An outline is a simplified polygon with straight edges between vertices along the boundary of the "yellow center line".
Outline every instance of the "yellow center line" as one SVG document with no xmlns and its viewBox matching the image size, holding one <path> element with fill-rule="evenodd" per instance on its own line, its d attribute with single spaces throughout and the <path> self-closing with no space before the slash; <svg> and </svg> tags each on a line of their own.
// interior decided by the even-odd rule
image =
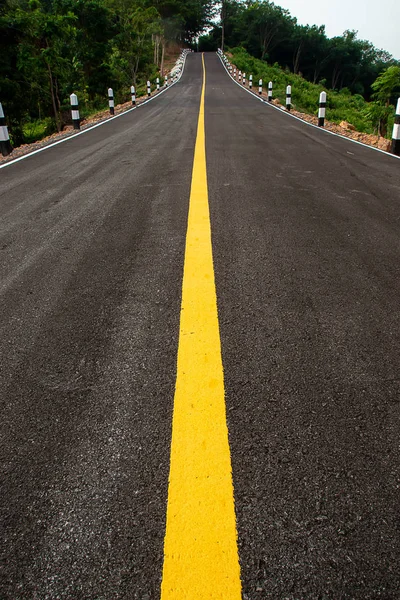
<svg viewBox="0 0 400 600">
<path fill-rule="evenodd" d="M 241 600 L 241 587 L 230 453 L 226 418 L 224 384 L 212 250 L 206 165 L 204 111 L 206 75 L 203 55 L 203 82 L 191 188 L 184 268 L 176 386 L 174 404 L 166 532 L 161 600 L 195 600 L 212 599 Z"/>
</svg>

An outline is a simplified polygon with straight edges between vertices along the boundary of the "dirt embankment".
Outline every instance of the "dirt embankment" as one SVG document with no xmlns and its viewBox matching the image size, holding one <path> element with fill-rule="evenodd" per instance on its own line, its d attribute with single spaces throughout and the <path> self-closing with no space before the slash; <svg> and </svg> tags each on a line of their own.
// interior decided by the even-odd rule
<svg viewBox="0 0 400 600">
<path fill-rule="evenodd" d="M 354 126 L 344 121 L 339 124 L 333 123 L 325 119 L 325 129 L 346 137 L 380 149 L 389 152 L 391 147 L 391 141 L 382 137 L 359 132 L 355 130 Z M 307 122 L 318 125 L 318 117 L 297 111 L 292 109 L 291 113 L 297 117 Z M 272 102 L 286 112 L 286 108 L 280 104 L 276 99 Z"/>
</svg>

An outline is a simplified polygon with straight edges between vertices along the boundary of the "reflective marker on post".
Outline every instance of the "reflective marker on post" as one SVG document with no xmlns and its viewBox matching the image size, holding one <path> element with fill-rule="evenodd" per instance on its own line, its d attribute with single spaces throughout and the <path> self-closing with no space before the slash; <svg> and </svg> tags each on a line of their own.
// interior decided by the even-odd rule
<svg viewBox="0 0 400 600">
<path fill-rule="evenodd" d="M 286 89 L 286 108 L 289 112 L 291 109 L 291 87 L 289 84 Z"/>
<path fill-rule="evenodd" d="M 132 105 L 135 105 L 136 103 L 136 93 L 135 86 L 131 86 L 131 93 L 132 101 Z"/>
<path fill-rule="evenodd" d="M 273 84 L 271 80 L 268 85 L 268 101 L 271 102 L 272 100 L 272 94 Z"/>
<path fill-rule="evenodd" d="M 3 109 L 0 102 L 0 150 L 3 156 L 7 156 L 11 153 L 13 149 L 9 138 L 8 127 L 7 127 Z"/>
<path fill-rule="evenodd" d="M 108 92 L 109 106 L 110 114 L 113 115 L 114 115 L 114 98 L 113 89 L 109 87 Z"/>
<path fill-rule="evenodd" d="M 78 100 L 77 95 L 73 93 L 73 94 L 70 95 L 71 113 L 72 118 L 73 126 L 75 130 L 79 130 L 80 128 L 80 116 L 79 111 Z"/>
<path fill-rule="evenodd" d="M 262 95 L 263 87 L 263 81 L 261 78 L 259 81 L 259 94 Z"/>
<path fill-rule="evenodd" d="M 249 88 L 252 89 L 252 82 L 253 84 L 252 79 L 252 75 L 250 75 L 249 78 Z"/>
<path fill-rule="evenodd" d="M 399 97 L 397 104 L 395 119 L 393 130 L 392 139 L 392 153 L 400 157 L 400 99 Z"/>
<path fill-rule="evenodd" d="M 147 92 L 148 96 L 151 96 L 151 85 L 150 81 L 147 81 Z"/>
<path fill-rule="evenodd" d="M 318 118 L 318 126 L 320 127 L 324 127 L 325 118 L 326 112 L 326 104 L 327 96 L 326 92 L 322 91 L 320 95 L 319 107 Z"/>
</svg>

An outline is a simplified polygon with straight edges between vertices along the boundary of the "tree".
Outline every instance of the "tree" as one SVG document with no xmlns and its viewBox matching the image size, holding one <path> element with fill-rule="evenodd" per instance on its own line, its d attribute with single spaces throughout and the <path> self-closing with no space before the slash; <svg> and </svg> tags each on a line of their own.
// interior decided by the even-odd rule
<svg viewBox="0 0 400 600">
<path fill-rule="evenodd" d="M 153 35 L 161 35 L 161 18 L 158 12 L 154 7 L 149 8 L 137 7 L 132 11 L 127 13 L 120 19 L 119 32 L 115 37 L 113 41 L 113 59 L 114 71 L 119 74 L 119 80 L 125 85 L 132 81 L 136 86 L 139 69 L 149 63 L 153 54 Z"/>
<path fill-rule="evenodd" d="M 374 98 L 379 102 L 388 106 L 395 93 L 400 90 L 400 66 L 393 65 L 387 68 L 376 80 L 372 85 L 372 89 L 374 90 Z"/>
<path fill-rule="evenodd" d="M 395 92 L 400 92 L 400 66 L 392 65 L 385 70 L 376 80 L 372 85 L 374 92 L 373 96 L 376 101 L 374 104 L 375 106 L 375 112 L 379 120 L 379 131 L 381 136 L 386 137 L 389 117 L 393 110 L 394 109 L 389 109 L 391 100 L 394 100 Z"/>
<path fill-rule="evenodd" d="M 222 0 L 221 5 L 221 27 L 222 31 L 221 40 L 221 48 L 222 52 L 224 52 L 225 40 L 225 25 L 227 13 L 227 0 Z"/>
<path fill-rule="evenodd" d="M 244 27 L 248 30 L 247 39 L 247 45 L 252 54 L 265 60 L 273 49 L 278 45 L 282 45 L 288 40 L 290 31 L 293 25 L 293 21 L 288 11 L 274 5 L 274 3 L 258 1 L 248 2 L 248 8 L 243 14 Z"/>
<path fill-rule="evenodd" d="M 211 20 L 215 16 L 217 5 L 216 0 L 147 0 L 145 5 L 155 7 L 163 20 L 179 16 L 182 20 L 182 24 L 181 39 L 188 43 L 192 43 L 204 29 L 207 26 L 211 24 Z"/>
<path fill-rule="evenodd" d="M 17 66 L 18 70 L 25 79 L 32 82 L 34 92 L 50 96 L 54 119 L 58 132 L 62 126 L 60 93 L 61 83 L 73 72 L 73 64 L 70 49 L 76 34 L 75 24 L 76 18 L 72 13 L 68 12 L 64 15 L 45 11 L 46 6 L 38 0 L 31 0 L 26 11 L 18 7 L 15 12 L 15 26 L 20 33 Z M 48 80 L 45 86 L 44 80 Z"/>
<path fill-rule="evenodd" d="M 302 26 L 285 10 L 268 0 L 224 0 L 219 6 L 221 13 L 221 19 L 207 36 L 201 38 L 201 48 L 213 49 L 219 46 L 222 37 L 225 46 L 235 47 L 242 46 L 253 56 L 267 61 L 272 64 L 276 62 L 284 68 L 289 68 L 295 73 L 300 73 L 313 84 L 325 79 L 332 89 L 340 89 L 347 87 L 354 93 L 362 93 L 368 100 L 371 93 L 371 85 L 382 71 L 389 66 L 399 64 L 387 52 L 377 49 L 369 42 L 357 39 L 357 31 L 345 31 L 342 35 L 329 39 L 326 35 L 325 26 L 310 25 Z"/>
<path fill-rule="evenodd" d="M 368 103 L 368 109 L 364 112 L 364 116 L 372 122 L 377 134 L 378 134 L 382 137 L 386 137 L 387 133 L 388 125 L 388 121 L 390 116 L 393 112 L 392 107 L 383 105 L 376 101 Z"/>
<path fill-rule="evenodd" d="M 94 99 L 98 94 L 103 94 L 110 80 L 111 75 L 109 62 L 111 53 L 111 41 L 118 31 L 113 18 L 113 13 L 104 4 L 101 0 L 69 0 L 68 5 L 69 10 L 76 16 L 75 28 L 76 28 L 75 42 L 73 50 L 73 62 L 76 79 L 69 81 L 69 92 L 80 88 L 84 93 L 84 97 L 89 101 Z"/>
</svg>

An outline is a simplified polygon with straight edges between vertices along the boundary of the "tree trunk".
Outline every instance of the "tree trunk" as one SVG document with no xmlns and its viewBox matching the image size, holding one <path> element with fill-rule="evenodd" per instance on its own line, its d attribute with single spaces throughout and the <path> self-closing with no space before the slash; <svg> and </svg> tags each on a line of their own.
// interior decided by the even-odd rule
<svg viewBox="0 0 400 600">
<path fill-rule="evenodd" d="M 226 1 L 222 0 L 221 13 L 222 34 L 221 45 L 221 49 L 223 53 L 224 51 L 225 37 L 225 27 L 226 7 Z"/>
<path fill-rule="evenodd" d="M 135 65 L 133 71 L 133 83 L 136 88 L 137 82 L 137 74 L 139 67 L 140 61 L 140 57 L 141 56 L 137 55 Z"/>
<path fill-rule="evenodd" d="M 50 65 L 46 63 L 48 70 L 50 86 L 50 88 L 52 100 L 53 109 L 57 131 L 60 132 L 61 130 L 58 112 L 57 113 L 56 97 L 54 87 L 53 77 Z"/>
<path fill-rule="evenodd" d="M 161 64 L 160 68 L 161 76 L 164 77 L 164 70 L 165 52 L 165 40 L 163 37 L 162 42 L 162 51 L 161 60 Z"/>
<path fill-rule="evenodd" d="M 262 55 L 262 60 L 264 60 L 264 56 L 270 52 L 276 45 L 276 40 L 274 44 L 275 33 L 276 27 L 271 27 L 271 28 L 264 30 L 260 32 L 260 36 L 262 41 L 261 43 Z"/>
<path fill-rule="evenodd" d="M 341 71 L 340 66 L 335 66 L 334 73 L 333 71 L 332 78 L 332 88 L 333 90 L 336 89 L 337 84 L 339 80 L 341 73 Z"/>
<path fill-rule="evenodd" d="M 61 113 L 61 104 L 59 96 L 59 90 L 58 81 L 57 77 L 54 77 L 54 81 L 55 93 L 56 103 L 59 116 Z"/>
<path fill-rule="evenodd" d="M 303 42 L 300 42 L 300 43 L 295 54 L 293 64 L 294 70 L 294 74 L 298 74 L 300 67 L 300 59 L 302 51 Z"/>
<path fill-rule="evenodd" d="M 381 120 L 380 118 L 379 127 L 379 133 L 381 137 L 386 137 L 388 129 L 388 118 L 387 113 Z M 385 105 L 387 109 L 390 105 L 390 100 L 388 99 L 385 104 Z"/>
</svg>

